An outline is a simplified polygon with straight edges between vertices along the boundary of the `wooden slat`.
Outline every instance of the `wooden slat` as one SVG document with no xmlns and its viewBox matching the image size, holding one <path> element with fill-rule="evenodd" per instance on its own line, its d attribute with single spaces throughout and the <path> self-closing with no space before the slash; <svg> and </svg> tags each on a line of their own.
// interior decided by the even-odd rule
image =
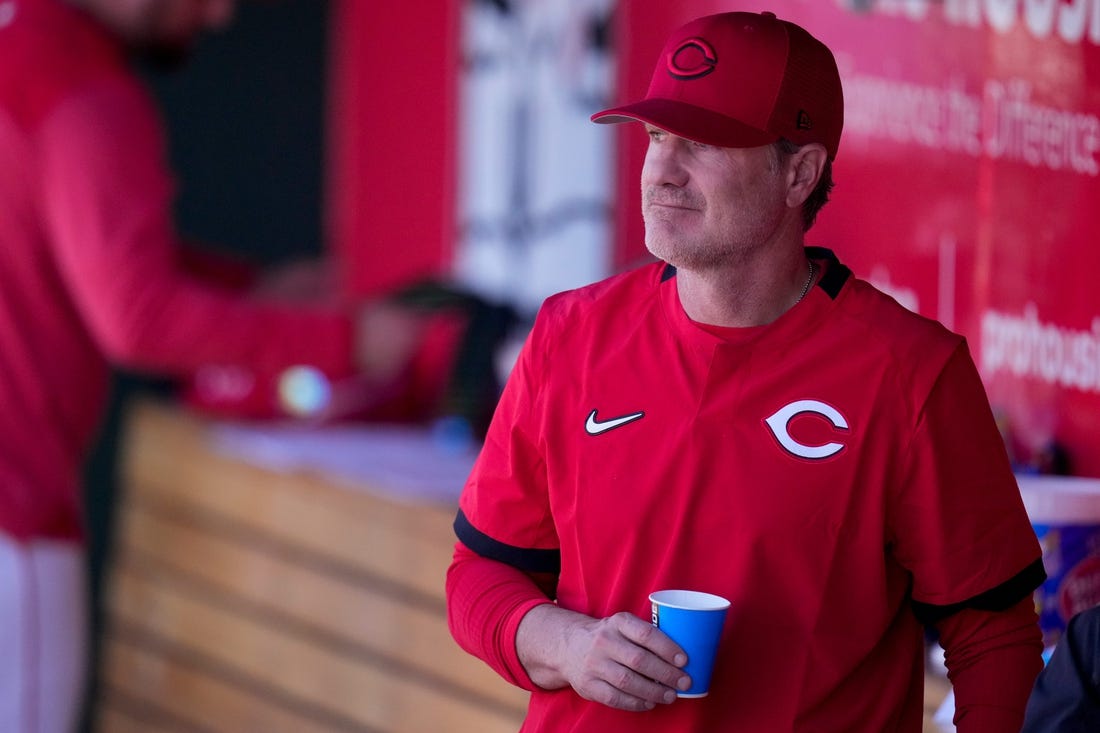
<svg viewBox="0 0 1100 733">
<path fill-rule="evenodd" d="M 123 472 L 132 491 L 138 486 L 142 494 L 186 512 L 209 513 L 337 560 L 359 565 L 373 573 L 411 587 L 417 591 L 442 598 L 445 566 L 439 558 L 449 556 L 454 543 L 452 524 L 455 507 L 430 505 L 411 507 L 368 492 L 342 489 L 320 477 L 302 473 L 276 474 L 213 452 L 203 437 L 200 423 L 162 406 L 141 402 L 131 414 L 123 458 Z"/>
<path fill-rule="evenodd" d="M 109 595 L 109 611 L 117 623 L 187 646 L 192 654 L 268 690 L 287 707 L 302 705 L 331 711 L 332 715 L 357 722 L 365 726 L 395 733 L 418 733 L 447 730 L 456 733 L 513 733 L 519 727 L 516 713 L 492 705 L 473 703 L 426 680 L 375 665 L 374 660 L 346 656 L 287 633 L 285 629 L 273 628 L 180 593 L 175 587 L 149 580 L 124 566 L 116 569 Z"/>
<path fill-rule="evenodd" d="M 235 537 L 218 535 L 173 516 L 163 516 L 134 496 L 120 515 L 119 525 L 122 544 L 115 554 L 122 565 L 143 563 L 161 571 L 164 581 L 190 585 L 195 591 L 232 598 L 279 618 L 284 618 L 328 636 L 333 644 L 365 647 L 375 653 L 414 667 L 427 676 L 438 676 L 455 685 L 497 700 L 522 715 L 528 695 L 501 680 L 489 667 L 462 651 L 449 635 L 443 604 L 426 607 L 402 597 L 398 589 L 372 586 L 369 578 L 344 577 L 307 563 L 309 559 L 268 547 L 260 550 Z"/>
<path fill-rule="evenodd" d="M 367 728 L 330 721 L 320 722 L 305 715 L 273 705 L 269 700 L 212 677 L 203 670 L 142 648 L 131 641 L 112 634 L 106 640 L 103 678 L 105 687 L 103 711 L 115 710 L 115 717 L 124 717 L 127 709 L 139 708 L 141 720 L 135 721 L 133 730 L 144 730 L 193 726 L 197 729 L 213 731 L 263 731 L 267 733 L 332 733 L 336 730 L 369 732 Z M 100 733 L 111 732 L 100 720 Z M 184 721 L 186 725 L 173 725 L 173 721 Z"/>
<path fill-rule="evenodd" d="M 444 577 L 452 550 L 454 506 L 404 504 L 364 487 L 341 487 L 324 477 L 303 473 L 275 473 L 217 453 L 206 440 L 206 424 L 171 407 L 138 402 L 130 417 L 122 464 L 127 487 L 116 533 L 115 564 L 107 589 L 107 628 L 103 720 L 135 719 L 134 710 L 203 732 L 211 730 L 420 732 L 492 733 L 518 729 L 528 697 L 456 647 L 446 628 Z"/>
<path fill-rule="evenodd" d="M 97 709 L 94 725 L 95 733 L 148 733 L 152 730 L 163 730 L 162 728 L 150 726 L 147 721 L 143 721 L 129 716 L 125 710 L 121 709 L 116 701 L 110 698 L 105 694 Z"/>
</svg>

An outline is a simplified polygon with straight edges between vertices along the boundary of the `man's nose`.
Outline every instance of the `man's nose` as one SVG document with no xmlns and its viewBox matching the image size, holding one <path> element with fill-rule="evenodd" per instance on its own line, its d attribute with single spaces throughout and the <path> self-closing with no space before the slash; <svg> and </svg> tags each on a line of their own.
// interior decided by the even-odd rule
<svg viewBox="0 0 1100 733">
<path fill-rule="evenodd" d="M 684 164 L 684 152 L 683 141 L 676 139 L 662 141 L 662 143 L 651 143 L 646 155 L 643 167 L 642 180 L 645 185 L 671 185 L 684 186 L 689 178 L 687 169 Z"/>
</svg>

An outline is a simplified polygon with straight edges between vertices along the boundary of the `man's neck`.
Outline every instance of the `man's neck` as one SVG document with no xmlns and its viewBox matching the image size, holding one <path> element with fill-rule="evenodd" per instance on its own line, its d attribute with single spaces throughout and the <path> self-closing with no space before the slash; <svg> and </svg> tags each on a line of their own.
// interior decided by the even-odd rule
<svg viewBox="0 0 1100 733">
<path fill-rule="evenodd" d="M 810 266 L 801 247 L 777 257 L 759 258 L 720 268 L 704 270 L 677 269 L 677 285 L 680 301 L 688 316 L 696 322 L 725 327 L 752 327 L 771 323 L 796 304 L 812 283 Z"/>
</svg>

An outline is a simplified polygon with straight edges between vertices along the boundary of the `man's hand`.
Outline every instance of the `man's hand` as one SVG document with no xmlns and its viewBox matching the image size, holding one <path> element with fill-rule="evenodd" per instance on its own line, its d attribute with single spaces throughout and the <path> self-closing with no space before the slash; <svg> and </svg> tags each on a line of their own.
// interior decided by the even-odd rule
<svg viewBox="0 0 1100 733">
<path fill-rule="evenodd" d="M 330 259 L 299 259 L 268 268 L 262 272 L 254 284 L 252 294 L 260 298 L 282 302 L 313 304 L 324 303 L 334 299 L 339 292 L 338 264 Z"/>
<path fill-rule="evenodd" d="M 518 629 L 516 641 L 519 658 L 534 683 L 546 689 L 556 689 L 569 685 L 583 698 L 616 708 L 631 711 L 651 710 L 658 704 L 668 704 L 676 701 L 676 689 L 688 689 L 691 679 L 680 669 L 688 661 L 682 649 L 657 628 L 630 613 L 622 612 L 606 618 L 598 619 L 560 608 L 552 604 L 542 604 L 525 615 Z"/>
<path fill-rule="evenodd" d="M 400 376 L 407 367 L 421 345 L 428 322 L 428 315 L 420 311 L 386 301 L 375 301 L 364 305 L 359 312 L 356 352 L 357 363 L 362 375 L 372 383 L 382 385 L 392 382 Z"/>
</svg>

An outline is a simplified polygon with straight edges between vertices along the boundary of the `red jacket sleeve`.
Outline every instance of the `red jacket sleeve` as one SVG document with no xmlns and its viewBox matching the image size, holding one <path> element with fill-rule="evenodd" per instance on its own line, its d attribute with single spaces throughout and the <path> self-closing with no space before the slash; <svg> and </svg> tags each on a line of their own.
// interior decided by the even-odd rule
<svg viewBox="0 0 1100 733">
<path fill-rule="evenodd" d="M 533 577 L 507 564 L 481 557 L 460 542 L 456 544 L 452 563 L 447 573 L 446 588 L 449 627 L 453 636 L 461 648 L 484 661 L 507 681 L 526 690 L 537 689 L 518 658 L 515 642 L 517 630 L 524 615 L 534 607 L 551 601 Z"/>
<path fill-rule="evenodd" d="M 263 303 L 193 277 L 182 264 L 172 214 L 174 186 L 167 168 L 160 121 L 151 100 L 137 81 L 118 75 L 90 87 L 59 105 L 38 129 L 34 149 L 40 160 L 39 198 L 59 272 L 93 338 L 108 357 L 124 367 L 178 377 L 189 376 L 202 365 L 221 365 L 245 370 L 254 385 L 271 384 L 273 375 L 293 364 L 310 364 L 335 379 L 353 372 L 353 321 L 338 307 L 287 306 Z"/>
<path fill-rule="evenodd" d="M 1030 595 L 1005 611 L 986 611 L 964 609 L 947 617 L 936 625 L 945 651 L 945 661 L 954 690 L 955 702 L 954 722 L 959 733 L 1018 733 L 1024 720 L 1024 713 L 1033 684 L 1042 667 L 1042 640 L 1033 601 Z"/>
</svg>

